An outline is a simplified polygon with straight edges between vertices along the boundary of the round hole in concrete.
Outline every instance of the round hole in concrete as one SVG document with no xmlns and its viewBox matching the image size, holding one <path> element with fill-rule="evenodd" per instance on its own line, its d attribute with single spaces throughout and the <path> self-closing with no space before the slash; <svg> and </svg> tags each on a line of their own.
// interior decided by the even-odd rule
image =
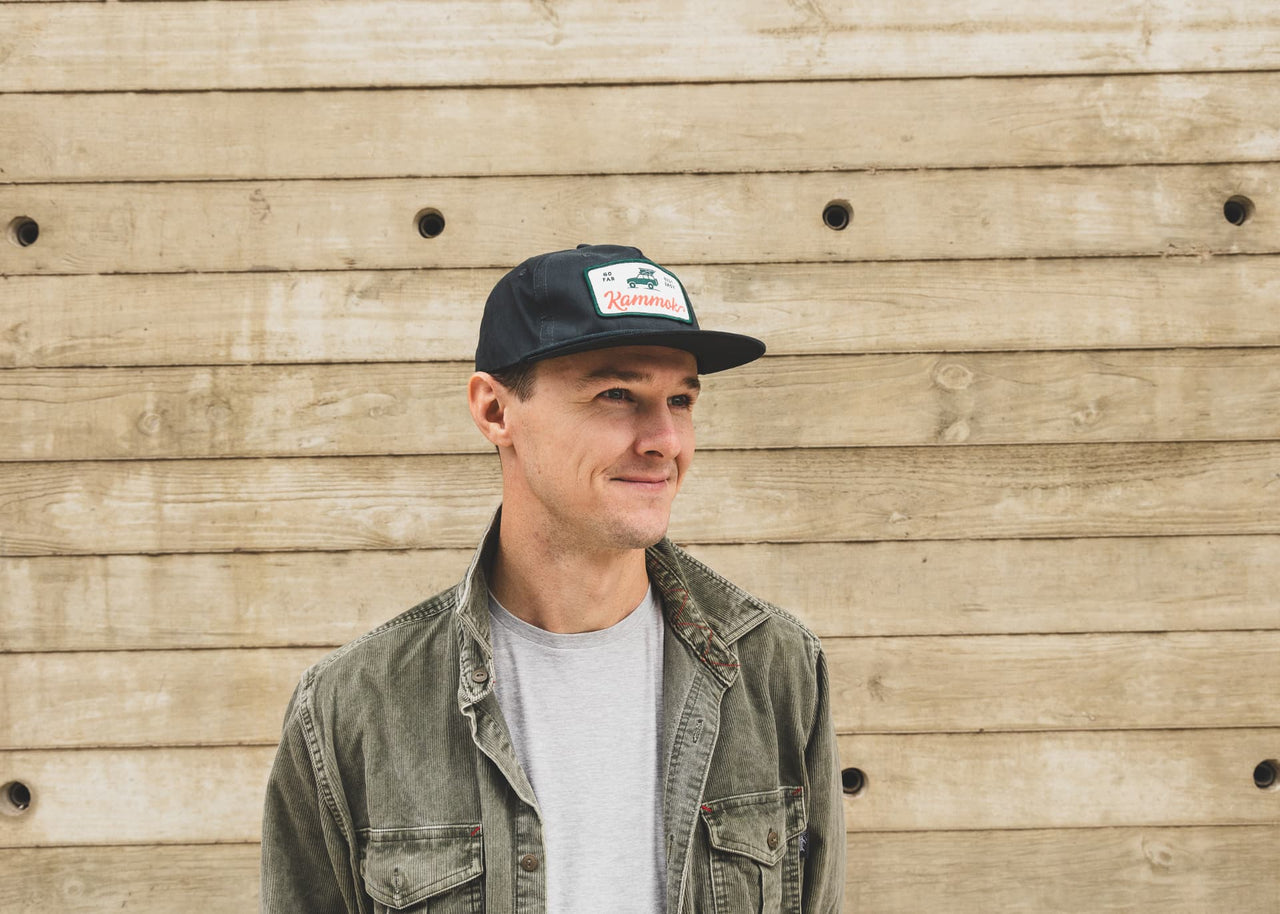
<svg viewBox="0 0 1280 914">
<path fill-rule="evenodd" d="M 829 228 L 836 231 L 843 231 L 851 222 L 853 213 L 851 205 L 847 201 L 839 200 L 833 200 L 826 205 L 822 214 L 824 224 Z"/>
<path fill-rule="evenodd" d="M 445 220 L 443 216 L 438 210 L 429 208 L 421 211 L 415 216 L 415 223 L 421 236 L 428 239 L 438 237 L 445 229 Z"/>
<path fill-rule="evenodd" d="M 1223 214 L 1227 221 L 1236 226 L 1241 226 L 1252 218 L 1254 211 L 1254 202 L 1245 196 L 1236 195 L 1231 197 L 1224 203 Z"/>
<path fill-rule="evenodd" d="M 24 782 L 14 780 L 0 786 L 0 815 L 17 816 L 25 814 L 30 808 L 33 800 L 31 790 Z"/>
<path fill-rule="evenodd" d="M 35 220 L 27 216 L 19 216 L 10 221 L 8 228 L 8 235 L 11 242 L 19 246 L 25 247 L 34 244 L 39 236 L 39 226 Z"/>
<path fill-rule="evenodd" d="M 861 769 L 854 767 L 843 768 L 841 774 L 842 786 L 843 792 L 847 795 L 855 796 L 861 793 L 865 789 L 867 781 L 865 773 Z"/>
<path fill-rule="evenodd" d="M 1260 789 L 1269 790 L 1276 790 L 1280 782 L 1280 762 L 1274 759 L 1269 759 L 1261 762 L 1255 767 L 1253 777 L 1255 785 Z"/>
</svg>

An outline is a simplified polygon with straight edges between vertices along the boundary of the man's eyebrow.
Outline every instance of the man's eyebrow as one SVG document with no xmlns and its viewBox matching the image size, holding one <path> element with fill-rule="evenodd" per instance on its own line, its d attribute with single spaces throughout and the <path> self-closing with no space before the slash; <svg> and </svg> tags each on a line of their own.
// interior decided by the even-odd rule
<svg viewBox="0 0 1280 914">
<path fill-rule="evenodd" d="M 598 380 L 613 380 L 642 383 L 652 381 L 653 375 L 647 372 L 603 366 L 590 372 L 579 379 L 576 385 L 581 388 L 589 386 Z M 683 379 L 683 385 L 688 389 L 699 391 L 701 387 L 699 379 L 695 374 Z"/>
</svg>

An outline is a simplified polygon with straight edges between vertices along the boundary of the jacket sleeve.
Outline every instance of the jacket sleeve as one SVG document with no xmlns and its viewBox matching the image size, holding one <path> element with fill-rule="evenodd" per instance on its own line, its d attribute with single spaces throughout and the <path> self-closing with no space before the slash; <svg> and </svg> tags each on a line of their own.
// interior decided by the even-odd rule
<svg viewBox="0 0 1280 914">
<path fill-rule="evenodd" d="M 350 846 L 329 806 L 332 795 L 313 765 L 314 726 L 304 686 L 300 683 L 289 702 L 282 736 L 267 785 L 263 820 L 260 881 L 261 914 L 358 914 L 360 909 L 350 863 Z"/>
<path fill-rule="evenodd" d="M 818 645 L 816 652 L 817 707 L 805 754 L 807 784 L 807 850 L 804 863 L 802 910 L 805 914 L 838 914 L 842 909 L 845 890 L 846 858 L 847 851 L 840 769 L 835 729 L 830 709 L 827 664 L 823 649 Z"/>
</svg>

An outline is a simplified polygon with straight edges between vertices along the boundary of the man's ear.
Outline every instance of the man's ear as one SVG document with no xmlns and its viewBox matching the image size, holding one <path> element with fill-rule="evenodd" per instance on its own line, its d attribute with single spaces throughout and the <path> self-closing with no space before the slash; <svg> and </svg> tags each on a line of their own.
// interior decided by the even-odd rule
<svg viewBox="0 0 1280 914">
<path fill-rule="evenodd" d="M 507 404 L 514 395 L 488 373 L 477 371 L 471 377 L 468 384 L 468 401 L 473 420 L 481 433 L 486 439 L 499 448 L 510 445 L 510 433 L 507 420 Z"/>
</svg>

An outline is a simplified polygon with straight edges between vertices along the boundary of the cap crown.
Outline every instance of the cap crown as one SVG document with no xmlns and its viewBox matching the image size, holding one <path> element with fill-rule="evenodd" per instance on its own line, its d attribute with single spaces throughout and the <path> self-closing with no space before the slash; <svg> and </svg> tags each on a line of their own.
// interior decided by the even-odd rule
<svg viewBox="0 0 1280 914">
<path fill-rule="evenodd" d="M 646 258 L 638 248 L 615 245 L 581 245 L 576 248 L 532 256 L 502 277 L 489 295 L 482 319 L 476 355 L 476 370 L 499 371 L 521 363 L 593 349 L 625 345 L 664 345 L 691 351 L 697 359 L 700 372 L 717 371 L 755 359 L 764 352 L 764 343 L 743 335 L 701 330 L 685 288 L 674 274 Z"/>
</svg>

